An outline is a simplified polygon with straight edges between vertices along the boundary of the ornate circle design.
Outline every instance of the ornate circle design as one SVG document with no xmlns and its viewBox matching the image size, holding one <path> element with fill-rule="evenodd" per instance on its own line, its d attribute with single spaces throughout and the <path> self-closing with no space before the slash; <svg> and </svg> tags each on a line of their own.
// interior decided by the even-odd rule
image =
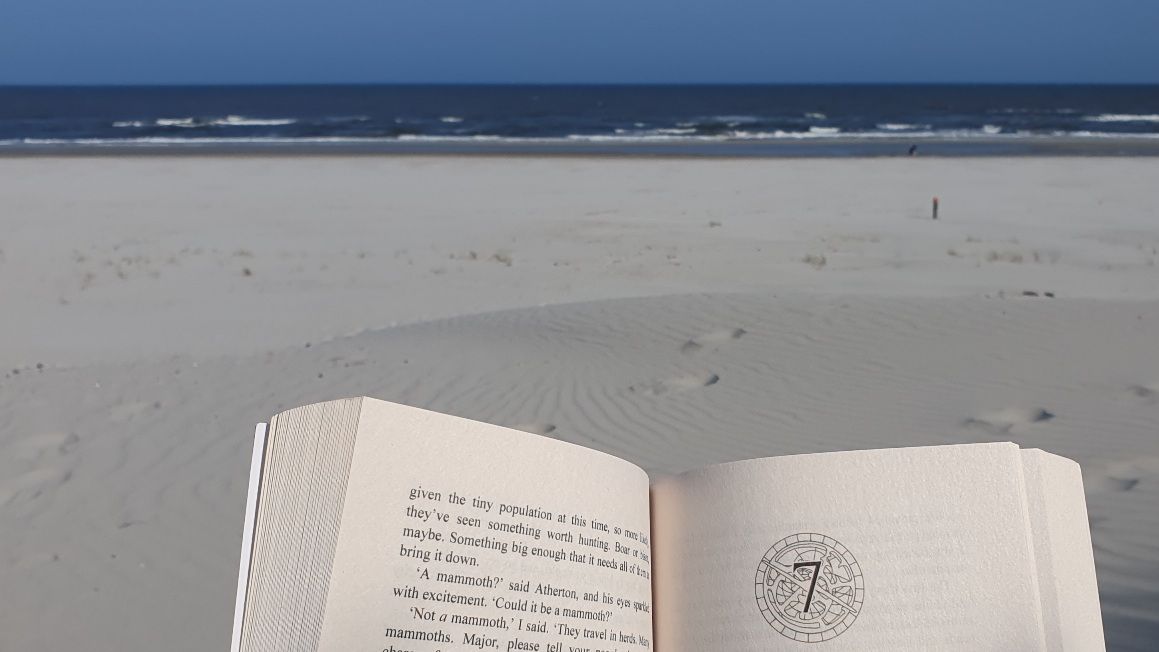
<svg viewBox="0 0 1159 652">
<path fill-rule="evenodd" d="M 755 581 L 755 589 L 757 604 L 766 621 L 782 635 L 799 642 L 821 642 L 835 638 L 851 626 L 861 611 L 864 599 L 864 583 L 860 566 L 848 549 L 833 538 L 818 533 L 802 533 L 789 536 L 775 543 L 765 554 L 758 565 Z"/>
</svg>

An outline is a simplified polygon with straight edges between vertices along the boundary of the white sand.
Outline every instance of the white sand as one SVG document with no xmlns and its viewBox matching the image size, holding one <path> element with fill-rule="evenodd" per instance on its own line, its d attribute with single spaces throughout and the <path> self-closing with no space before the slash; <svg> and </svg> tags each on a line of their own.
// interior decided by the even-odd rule
<svg viewBox="0 0 1159 652">
<path fill-rule="evenodd" d="M 0 576 L 0 650 L 207 650 L 227 646 L 252 424 L 281 409 L 318 400 L 362 393 L 543 433 L 613 452 L 659 472 L 768 454 L 950 442 L 1009 440 L 1073 457 L 1084 466 L 1108 638 L 1113 650 L 1150 650 L 1159 636 L 1159 195 L 1157 159 L 658 160 L 316 157 L 237 158 L 0 159 Z M 931 196 L 941 197 L 941 220 L 928 220 Z"/>
</svg>

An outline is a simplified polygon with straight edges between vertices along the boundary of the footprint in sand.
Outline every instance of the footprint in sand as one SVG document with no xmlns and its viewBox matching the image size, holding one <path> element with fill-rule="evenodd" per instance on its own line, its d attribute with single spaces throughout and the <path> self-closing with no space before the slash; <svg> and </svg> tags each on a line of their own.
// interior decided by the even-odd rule
<svg viewBox="0 0 1159 652">
<path fill-rule="evenodd" d="M 1133 398 L 1150 405 L 1159 404 L 1159 382 L 1155 383 L 1133 385 L 1128 388 L 1128 395 Z"/>
<path fill-rule="evenodd" d="M 80 442 L 76 433 L 45 433 L 18 441 L 11 447 L 9 460 L 15 461 L 24 471 L 0 478 L 0 508 L 30 503 L 68 483 L 72 476 L 74 462 L 69 458 Z"/>
<path fill-rule="evenodd" d="M 685 341 L 681 347 L 681 353 L 688 354 L 692 354 L 697 353 L 707 348 L 715 348 L 721 345 L 742 338 L 747 332 L 741 328 L 733 328 L 731 329 L 722 329 L 703 334 Z"/>
<path fill-rule="evenodd" d="M 46 494 L 50 494 L 68 482 L 72 477 L 72 470 L 64 467 L 52 466 L 43 468 L 36 468 L 6 479 L 0 483 L 0 508 L 14 506 L 35 501 Z"/>
<path fill-rule="evenodd" d="M 51 432 L 25 438 L 14 443 L 12 450 L 12 458 L 17 460 L 37 462 L 46 459 L 67 456 L 78 446 L 80 439 L 76 433 L 65 433 Z"/>
<path fill-rule="evenodd" d="M 513 426 L 514 429 L 534 434 L 546 436 L 554 432 L 557 428 L 554 424 L 543 422 L 533 422 L 529 423 L 524 423 Z"/>
<path fill-rule="evenodd" d="M 126 423 L 131 422 L 148 413 L 149 411 L 158 409 L 160 406 L 157 402 L 143 401 L 128 401 L 116 404 L 109 408 L 108 416 L 111 421 L 115 423 Z"/>
<path fill-rule="evenodd" d="M 962 424 L 964 427 L 982 430 L 996 436 L 1000 436 L 1020 432 L 1031 426 L 1049 421 L 1054 418 L 1054 414 L 1042 408 L 1030 408 L 1010 407 L 999 411 L 982 414 L 976 417 L 965 419 Z"/>
<path fill-rule="evenodd" d="M 630 392 L 648 395 L 657 396 L 675 392 L 681 392 L 713 385 L 720 381 L 720 377 L 716 374 L 684 374 L 633 385 L 628 388 Z"/>
<path fill-rule="evenodd" d="M 1089 485 L 1089 491 L 1095 492 L 1101 491 L 1125 492 L 1134 490 L 1139 483 L 1145 481 L 1152 482 L 1159 481 L 1159 457 L 1144 457 L 1128 461 L 1112 463 L 1107 465 L 1101 474 L 1097 475 Z"/>
</svg>

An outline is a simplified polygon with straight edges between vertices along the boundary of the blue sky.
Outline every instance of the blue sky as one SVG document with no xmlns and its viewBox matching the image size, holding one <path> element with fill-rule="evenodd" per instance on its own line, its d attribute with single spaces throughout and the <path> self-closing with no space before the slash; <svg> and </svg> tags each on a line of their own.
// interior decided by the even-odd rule
<svg viewBox="0 0 1159 652">
<path fill-rule="evenodd" d="M 1159 2 L 1153 0 L 586 0 L 94 0 L 1 0 L 0 5 L 0 84 L 91 83 L 175 83 L 550 82 L 562 83 L 703 82 L 1159 82 Z"/>
</svg>

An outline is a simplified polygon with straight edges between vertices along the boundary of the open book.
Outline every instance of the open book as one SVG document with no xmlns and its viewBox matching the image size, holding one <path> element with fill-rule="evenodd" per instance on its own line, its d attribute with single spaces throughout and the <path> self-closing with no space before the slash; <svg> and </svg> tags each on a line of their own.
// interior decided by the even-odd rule
<svg viewBox="0 0 1159 652">
<path fill-rule="evenodd" d="M 234 649 L 242 652 L 333 651 L 349 652 L 481 650 L 556 652 L 677 652 L 809 650 L 1104 650 L 1103 633 L 1082 483 L 1078 466 L 1068 459 L 1003 443 L 824 453 L 761 459 L 707 467 L 656 481 L 627 460 L 552 439 L 365 397 L 310 405 L 278 414 L 257 433 L 234 628 Z"/>
</svg>

